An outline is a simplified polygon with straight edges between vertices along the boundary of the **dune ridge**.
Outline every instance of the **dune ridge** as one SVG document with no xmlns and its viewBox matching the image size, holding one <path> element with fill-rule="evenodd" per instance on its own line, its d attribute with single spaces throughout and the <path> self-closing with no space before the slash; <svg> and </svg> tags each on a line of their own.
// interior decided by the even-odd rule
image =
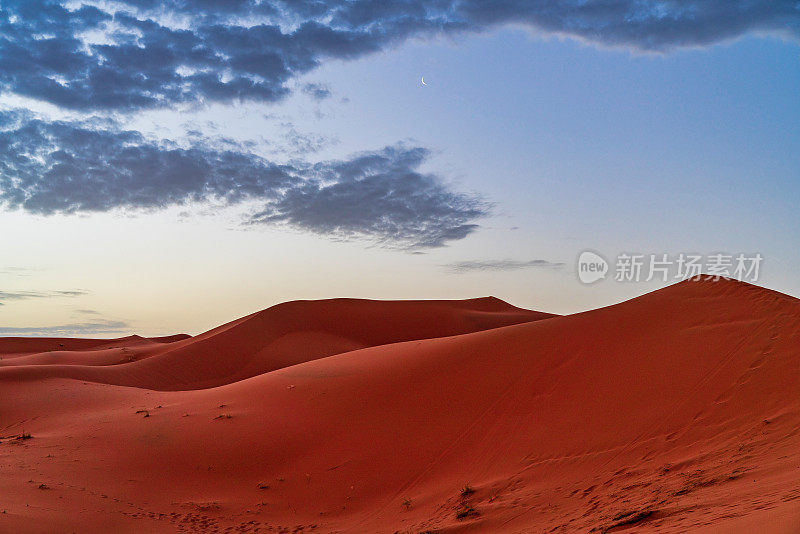
<svg viewBox="0 0 800 534">
<path fill-rule="evenodd" d="M 800 300 L 741 282 L 707 279 L 683 282 L 617 305 L 561 317 L 522 310 L 498 300 L 387 302 L 340 299 L 282 304 L 191 338 L 131 347 L 133 362 L 68 364 L 4 358 L 0 371 L 0 459 L 2 463 L 0 531 L 37 532 L 231 532 L 660 532 L 743 533 L 758 530 L 780 534 L 797 533 L 800 521 Z M 59 358 L 75 361 L 122 349 L 78 343 Z"/>
<path fill-rule="evenodd" d="M 0 338 L 0 353 L 6 357 L 0 363 L 0 379 L 22 379 L 59 377 L 160 390 L 184 390 L 214 387 L 306 361 L 367 347 L 411 340 L 449 336 L 552 317 L 552 314 L 519 309 L 493 297 L 458 301 L 373 301 L 357 299 L 339 299 L 287 302 L 236 320 L 194 337 L 182 335 L 153 338 L 134 336 L 113 340 L 92 340 Z"/>
</svg>

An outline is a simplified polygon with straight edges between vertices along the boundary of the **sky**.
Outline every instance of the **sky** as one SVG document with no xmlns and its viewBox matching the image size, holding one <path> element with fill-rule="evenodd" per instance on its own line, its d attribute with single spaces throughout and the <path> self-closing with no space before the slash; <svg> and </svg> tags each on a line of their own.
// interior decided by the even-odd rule
<svg viewBox="0 0 800 534">
<path fill-rule="evenodd" d="M 194 334 L 286 300 L 346 297 L 385 299 L 465 298 L 494 295 L 515 305 L 558 313 L 572 313 L 615 303 L 680 280 L 675 260 L 667 278 L 628 280 L 614 279 L 622 255 L 679 255 L 761 257 L 756 284 L 800 297 L 800 214 L 800 1 L 661 1 L 573 2 L 372 0 L 275 2 L 194 0 L 97 2 L 7 1 L 0 6 L 0 303 L 0 335 L 96 336 Z M 609 262 L 607 277 L 589 285 L 578 279 L 578 256 L 589 249 Z"/>
</svg>

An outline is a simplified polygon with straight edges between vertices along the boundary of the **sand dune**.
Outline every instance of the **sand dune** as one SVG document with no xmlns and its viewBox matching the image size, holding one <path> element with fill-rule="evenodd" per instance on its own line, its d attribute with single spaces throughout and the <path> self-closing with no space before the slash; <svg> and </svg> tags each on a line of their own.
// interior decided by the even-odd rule
<svg viewBox="0 0 800 534">
<path fill-rule="evenodd" d="M 349 299 L 288 302 L 234 321 L 193 338 L 182 336 L 149 339 L 136 336 L 113 340 L 78 340 L 50 339 L 25 341 L 21 338 L 0 338 L 0 353 L 7 358 L 0 362 L 0 380 L 60 377 L 159 390 L 183 390 L 207 388 L 226 384 L 299 363 L 361 348 L 404 341 L 456 335 L 552 317 L 550 314 L 519 309 L 492 297 L 459 301 L 410 301 L 384 302 Z M 31 353 L 46 348 L 47 352 Z"/>
<path fill-rule="evenodd" d="M 0 532 L 617 532 L 794 533 L 800 529 L 800 300 L 739 282 L 702 280 L 681 283 L 618 305 L 565 317 L 520 310 L 495 299 L 444 302 L 389 302 L 338 300 L 288 303 L 248 316 L 193 338 L 149 340 L 0 340 L 0 466 Z"/>
</svg>

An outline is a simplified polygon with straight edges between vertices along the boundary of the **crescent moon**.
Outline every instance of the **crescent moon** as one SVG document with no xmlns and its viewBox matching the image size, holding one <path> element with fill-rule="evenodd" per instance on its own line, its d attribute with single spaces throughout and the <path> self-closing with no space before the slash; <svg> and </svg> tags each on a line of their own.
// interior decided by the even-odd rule
<svg viewBox="0 0 800 534">
<path fill-rule="evenodd" d="M 421 83 L 423 86 L 427 86 L 426 82 L 424 81 L 424 77 L 421 77 Z"/>
</svg>

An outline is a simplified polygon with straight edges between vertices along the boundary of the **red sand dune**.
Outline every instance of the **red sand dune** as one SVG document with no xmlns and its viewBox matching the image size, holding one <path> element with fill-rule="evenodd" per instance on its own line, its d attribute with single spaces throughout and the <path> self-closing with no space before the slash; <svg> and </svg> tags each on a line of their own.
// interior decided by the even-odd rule
<svg viewBox="0 0 800 534">
<path fill-rule="evenodd" d="M 0 380 L 60 377 L 159 390 L 182 390 L 207 388 L 226 384 L 300 363 L 362 348 L 413 340 L 456 335 L 552 317 L 551 314 L 520 309 L 492 297 L 462 301 L 373 301 L 349 299 L 287 302 L 234 321 L 193 338 L 184 335 L 164 338 L 143 338 L 135 336 L 113 340 L 88 340 L 42 339 L 23 343 L 21 338 L 0 338 Z M 32 347 L 48 348 L 52 351 L 30 354 Z"/>
<path fill-rule="evenodd" d="M 736 281 L 684 282 L 615 306 L 563 317 L 520 310 L 495 299 L 448 302 L 383 302 L 348 300 L 286 303 L 188 339 L 58 340 L 0 340 L 0 532 L 603 532 L 800 533 L 800 300 Z"/>
</svg>

